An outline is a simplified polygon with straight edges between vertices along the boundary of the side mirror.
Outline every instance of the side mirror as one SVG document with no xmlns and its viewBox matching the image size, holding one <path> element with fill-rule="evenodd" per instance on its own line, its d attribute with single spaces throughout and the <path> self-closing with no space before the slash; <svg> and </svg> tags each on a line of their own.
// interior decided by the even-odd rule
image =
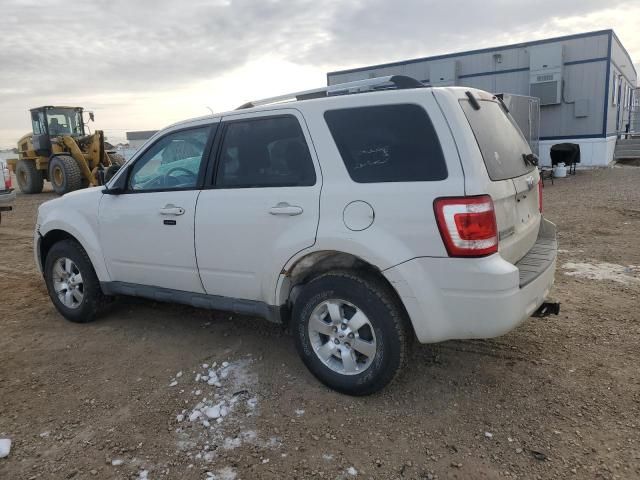
<svg viewBox="0 0 640 480">
<path fill-rule="evenodd" d="M 119 195 L 125 193 L 126 189 L 127 179 L 127 174 L 125 171 L 111 186 L 104 189 L 103 192 L 104 194 L 113 195 Z M 122 167 L 118 165 L 113 165 L 104 170 L 103 171 L 104 181 L 103 185 L 109 182 L 113 177 Z"/>
<path fill-rule="evenodd" d="M 94 113 L 93 112 L 89 112 L 89 117 L 91 121 L 95 121 Z"/>
<path fill-rule="evenodd" d="M 102 193 L 106 195 L 119 195 L 125 192 L 124 189 L 118 187 L 116 188 L 107 188 L 103 189 Z"/>
<path fill-rule="evenodd" d="M 102 169 L 104 177 L 102 184 L 106 184 L 105 183 L 110 181 L 116 173 L 120 170 L 121 166 L 119 165 L 110 165 L 106 170 Z"/>
</svg>

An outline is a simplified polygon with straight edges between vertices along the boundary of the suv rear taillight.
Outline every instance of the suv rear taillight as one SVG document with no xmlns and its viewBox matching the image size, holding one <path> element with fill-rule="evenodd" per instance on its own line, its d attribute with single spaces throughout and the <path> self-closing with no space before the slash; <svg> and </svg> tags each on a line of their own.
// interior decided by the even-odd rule
<svg viewBox="0 0 640 480">
<path fill-rule="evenodd" d="M 448 197 L 436 199 L 434 203 L 434 207 L 436 218 L 441 235 L 449 256 L 454 257 L 478 257 L 490 255 L 498 251 L 498 234 L 493 201 L 489 195 L 468 197 Z"/>
<path fill-rule="evenodd" d="M 12 187 L 12 181 L 11 172 L 8 168 L 4 168 L 5 189 L 6 190 L 10 190 Z"/>
<path fill-rule="evenodd" d="M 538 189 L 539 199 L 538 197 L 539 209 L 540 213 L 543 213 L 543 191 L 544 185 L 543 187 L 542 179 L 541 178 L 538 182 Z"/>
</svg>

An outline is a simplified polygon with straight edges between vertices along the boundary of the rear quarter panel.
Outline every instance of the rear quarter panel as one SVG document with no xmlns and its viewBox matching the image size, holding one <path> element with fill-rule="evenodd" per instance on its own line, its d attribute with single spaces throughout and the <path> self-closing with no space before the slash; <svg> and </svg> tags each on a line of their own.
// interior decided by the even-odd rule
<svg viewBox="0 0 640 480">
<path fill-rule="evenodd" d="M 383 270 L 413 258 L 424 256 L 442 257 L 447 255 L 437 227 L 433 207 L 433 200 L 439 196 L 464 195 L 464 178 L 456 146 L 449 127 L 430 89 L 415 89 L 352 95 L 329 100 L 304 102 L 300 107 L 308 124 L 319 159 L 324 180 L 320 203 L 320 219 L 317 240 L 314 250 L 334 250 L 352 254 L 361 258 Z M 351 179 L 323 115 L 327 110 L 382 105 L 388 104 L 415 104 L 421 106 L 428 113 L 438 137 L 447 163 L 448 177 L 440 181 L 373 183 L 357 183 Z M 343 218 L 345 207 L 353 201 L 363 201 L 372 206 L 374 213 L 373 224 L 364 230 L 354 231 L 346 227 Z M 297 258 L 309 252 L 305 250 Z M 288 265 L 295 262 L 295 257 Z"/>
</svg>

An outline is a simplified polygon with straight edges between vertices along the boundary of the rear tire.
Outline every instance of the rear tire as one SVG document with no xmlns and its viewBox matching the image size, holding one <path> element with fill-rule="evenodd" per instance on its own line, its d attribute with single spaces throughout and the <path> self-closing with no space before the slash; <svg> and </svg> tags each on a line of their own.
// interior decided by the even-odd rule
<svg viewBox="0 0 640 480">
<path fill-rule="evenodd" d="M 87 254 L 80 244 L 72 240 L 62 240 L 51 247 L 45 260 L 44 275 L 48 293 L 54 305 L 60 314 L 68 320 L 77 323 L 85 323 L 93 321 L 101 313 L 108 302 L 108 298 L 102 292 L 98 278 Z"/>
<path fill-rule="evenodd" d="M 292 317 L 292 328 L 297 349 L 303 361 L 312 374 L 330 388 L 346 394 L 360 396 L 375 393 L 391 382 L 404 369 L 409 349 L 408 324 L 404 310 L 391 289 L 379 279 L 372 275 L 347 272 L 330 272 L 311 281 L 302 290 L 294 305 Z"/>
<path fill-rule="evenodd" d="M 22 193 L 29 194 L 35 194 L 43 192 L 44 179 L 41 171 L 37 169 L 35 161 L 31 160 L 18 160 L 16 167 L 16 177 L 18 185 Z"/>
<path fill-rule="evenodd" d="M 76 161 L 73 157 L 66 155 L 59 155 L 51 158 L 49 165 L 49 179 L 55 192 L 60 195 L 62 195 L 82 188 L 82 182 L 83 178 L 81 170 Z"/>
</svg>

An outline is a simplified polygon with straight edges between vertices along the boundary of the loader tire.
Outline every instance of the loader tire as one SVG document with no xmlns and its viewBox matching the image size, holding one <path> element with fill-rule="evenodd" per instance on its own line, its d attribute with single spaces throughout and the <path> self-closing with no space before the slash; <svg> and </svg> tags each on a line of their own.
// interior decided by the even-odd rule
<svg viewBox="0 0 640 480">
<path fill-rule="evenodd" d="M 72 191 L 82 188 L 82 182 L 83 178 L 81 170 L 76 161 L 73 157 L 66 155 L 59 155 L 52 158 L 49 163 L 49 179 L 55 192 L 61 196 Z"/>
<path fill-rule="evenodd" d="M 31 160 L 18 160 L 16 167 L 16 176 L 18 185 L 22 193 L 29 194 L 34 194 L 41 193 L 43 189 L 44 179 L 41 171 L 37 169 L 35 162 Z"/>
<path fill-rule="evenodd" d="M 122 155 L 114 153 L 109 153 L 109 158 L 111 161 L 113 165 L 121 166 L 125 163 L 125 159 Z"/>
</svg>

